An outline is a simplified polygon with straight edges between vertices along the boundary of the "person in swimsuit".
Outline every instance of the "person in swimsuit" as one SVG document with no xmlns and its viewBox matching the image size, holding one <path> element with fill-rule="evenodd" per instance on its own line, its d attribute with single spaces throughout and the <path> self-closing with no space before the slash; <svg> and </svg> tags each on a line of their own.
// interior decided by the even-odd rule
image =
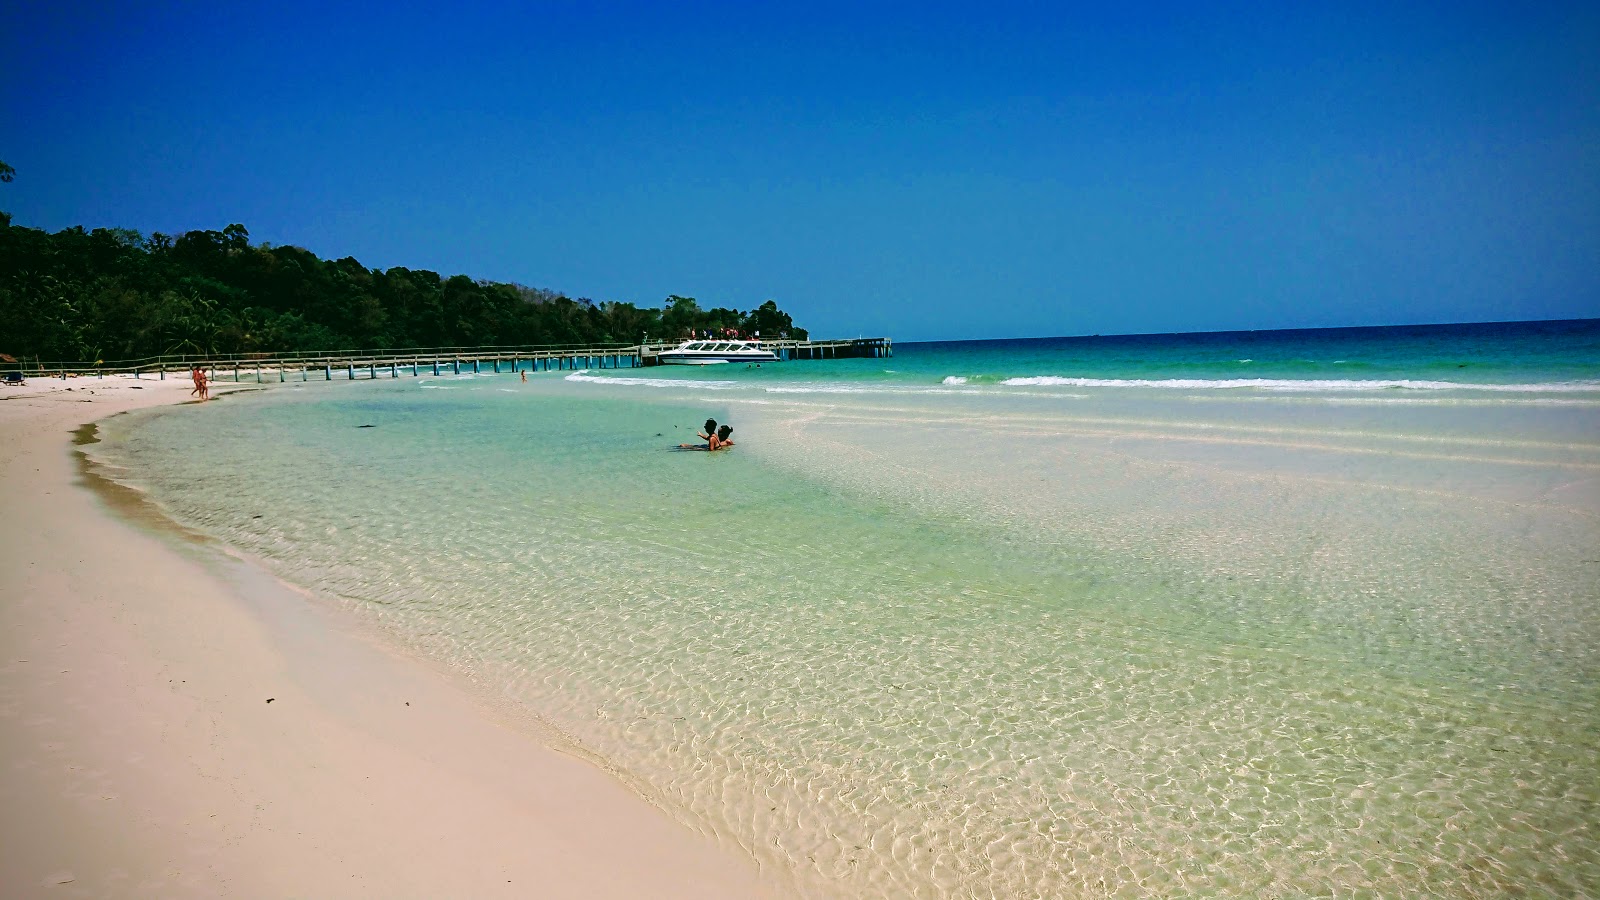
<svg viewBox="0 0 1600 900">
<path fill-rule="evenodd" d="M 697 436 L 706 439 L 707 443 L 703 445 L 697 444 L 680 444 L 678 449 L 686 449 L 715 451 L 731 445 L 728 436 L 731 432 L 731 427 L 724 425 L 719 428 L 714 419 L 708 419 L 705 424 L 703 432 Z"/>
</svg>

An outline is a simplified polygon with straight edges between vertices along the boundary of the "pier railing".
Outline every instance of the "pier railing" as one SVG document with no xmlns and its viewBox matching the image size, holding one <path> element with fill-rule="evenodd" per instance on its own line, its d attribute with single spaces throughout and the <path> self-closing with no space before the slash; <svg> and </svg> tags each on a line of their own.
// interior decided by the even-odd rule
<svg viewBox="0 0 1600 900">
<path fill-rule="evenodd" d="M 656 365 L 660 352 L 679 346 L 681 342 L 648 341 L 637 344 L 542 345 L 264 352 L 236 354 L 169 354 L 132 360 L 48 361 L 32 358 L 0 362 L 0 377 L 13 371 L 23 377 L 51 377 L 125 375 L 165 378 L 168 373 L 184 373 L 197 366 L 213 375 L 242 380 L 249 374 L 255 381 L 288 380 L 292 374 L 308 380 L 314 372 L 331 381 L 336 373 L 350 379 L 388 374 L 397 378 L 402 371 L 416 376 L 427 370 L 435 374 L 482 373 L 487 366 L 493 372 L 537 371 L 555 369 L 620 368 Z M 831 340 L 778 340 L 757 342 L 786 360 L 892 357 L 892 341 L 886 337 Z"/>
</svg>

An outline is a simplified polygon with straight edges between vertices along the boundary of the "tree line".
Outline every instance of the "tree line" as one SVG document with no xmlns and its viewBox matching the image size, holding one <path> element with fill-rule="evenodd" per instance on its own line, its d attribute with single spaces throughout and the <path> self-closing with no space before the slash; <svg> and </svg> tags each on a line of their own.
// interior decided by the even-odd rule
<svg viewBox="0 0 1600 900">
<path fill-rule="evenodd" d="M 233 223 L 220 231 L 191 231 L 176 237 L 119 229 L 68 228 L 54 233 L 13 225 L 10 216 L 0 212 L 0 353 L 49 360 L 118 360 L 179 353 L 210 355 L 286 351 L 327 351 L 377 348 L 632 343 L 645 338 L 675 340 L 709 331 L 805 338 L 807 334 L 770 300 L 748 313 L 729 308 L 702 309 L 695 298 L 672 295 L 658 308 L 572 297 L 555 291 L 406 268 L 370 269 L 351 257 L 327 261 L 300 247 L 251 243 L 245 226 Z"/>
</svg>

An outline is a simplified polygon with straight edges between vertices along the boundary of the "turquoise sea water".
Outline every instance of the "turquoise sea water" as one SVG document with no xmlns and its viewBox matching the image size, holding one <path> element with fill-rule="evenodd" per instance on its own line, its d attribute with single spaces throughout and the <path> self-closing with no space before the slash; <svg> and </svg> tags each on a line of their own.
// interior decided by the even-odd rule
<svg viewBox="0 0 1600 900">
<path fill-rule="evenodd" d="M 891 359 L 580 372 L 277 385 L 249 396 L 112 420 L 96 450 L 178 519 L 236 547 L 325 602 L 342 604 L 541 719 L 685 823 L 757 858 L 777 884 L 813 896 L 1580 896 L 1600 891 L 1600 322 L 902 345 Z M 708 415 L 734 424 L 739 447 L 726 455 L 675 451 Z"/>
</svg>

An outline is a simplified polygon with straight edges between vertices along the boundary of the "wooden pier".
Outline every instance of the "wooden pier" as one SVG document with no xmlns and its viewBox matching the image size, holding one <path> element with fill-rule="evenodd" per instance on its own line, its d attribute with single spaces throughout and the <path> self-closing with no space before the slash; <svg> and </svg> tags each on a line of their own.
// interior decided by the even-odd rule
<svg viewBox="0 0 1600 900">
<path fill-rule="evenodd" d="M 165 379 L 169 373 L 185 376 L 196 365 L 207 371 L 213 380 L 272 382 L 344 379 L 348 380 L 470 374 L 499 374 L 561 370 L 632 368 L 657 365 L 660 352 L 679 346 L 681 342 L 645 342 L 637 345 L 549 346 L 406 349 L 217 355 L 170 355 L 136 360 L 92 363 L 27 360 L 0 365 L 0 372 L 17 371 L 24 377 L 89 377 L 116 374 Z M 773 351 L 782 360 L 824 360 L 850 358 L 886 358 L 892 356 L 892 341 L 887 338 L 860 338 L 856 339 L 805 341 L 789 340 L 761 341 L 759 346 Z"/>
</svg>

